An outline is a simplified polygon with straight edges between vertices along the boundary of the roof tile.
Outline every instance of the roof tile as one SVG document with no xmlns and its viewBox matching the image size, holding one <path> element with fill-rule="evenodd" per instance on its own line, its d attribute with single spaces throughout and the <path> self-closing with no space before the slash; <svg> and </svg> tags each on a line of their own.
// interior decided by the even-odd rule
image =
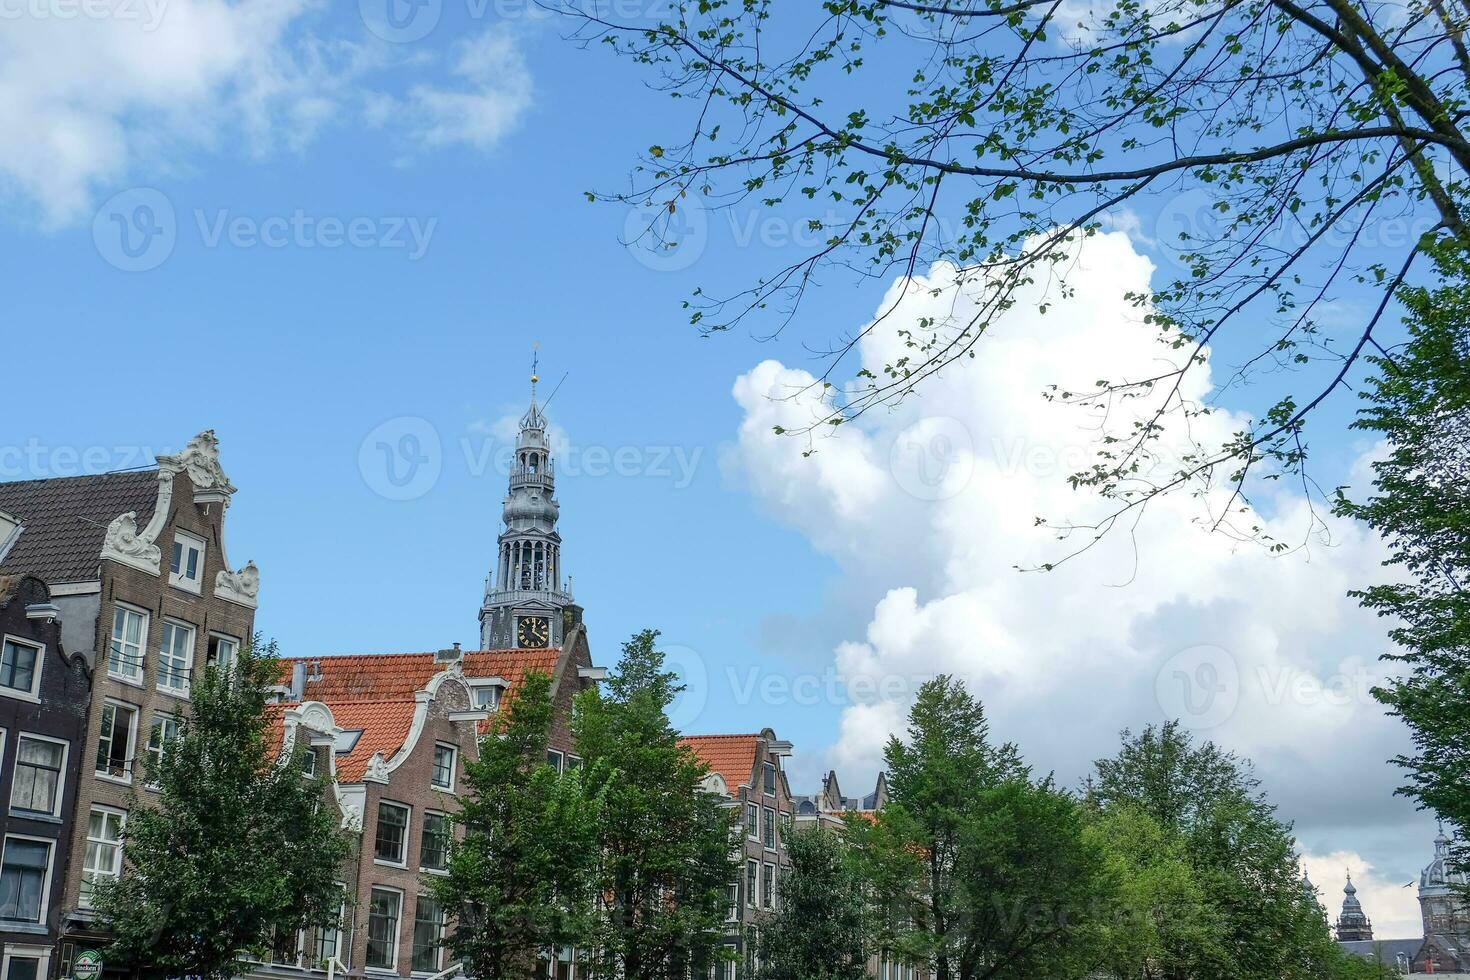
<svg viewBox="0 0 1470 980">
<path fill-rule="evenodd" d="M 50 584 L 91 581 L 98 577 L 99 558 L 108 525 L 120 514 L 136 511 L 140 528 L 146 524 L 156 503 L 158 492 L 158 469 L 150 469 L 71 477 L 0 483 L 0 509 L 19 519 L 24 529 L 1 566 L 7 572 L 33 574 Z"/>
</svg>

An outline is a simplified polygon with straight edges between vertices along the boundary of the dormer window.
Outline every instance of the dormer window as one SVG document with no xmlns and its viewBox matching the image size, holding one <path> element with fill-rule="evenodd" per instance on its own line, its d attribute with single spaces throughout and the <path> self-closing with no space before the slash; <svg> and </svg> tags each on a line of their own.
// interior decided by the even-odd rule
<svg viewBox="0 0 1470 980">
<path fill-rule="evenodd" d="M 201 592 L 206 542 L 201 538 L 178 530 L 175 534 L 170 569 L 170 585 L 196 593 Z"/>
<path fill-rule="evenodd" d="M 472 684 L 473 699 L 475 708 L 479 710 L 492 712 L 497 711 L 500 705 L 502 690 L 497 683 L 483 683 Z"/>
</svg>

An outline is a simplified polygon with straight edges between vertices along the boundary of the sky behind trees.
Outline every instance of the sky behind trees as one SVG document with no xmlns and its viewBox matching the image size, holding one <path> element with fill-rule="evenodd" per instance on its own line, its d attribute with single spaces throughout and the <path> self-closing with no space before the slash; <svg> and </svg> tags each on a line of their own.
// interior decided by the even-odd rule
<svg viewBox="0 0 1470 980">
<path fill-rule="evenodd" d="M 540 341 L 543 398 L 568 374 L 547 412 L 558 430 L 566 564 L 604 662 L 635 629 L 656 625 L 692 686 L 674 719 L 693 732 L 773 728 L 798 746 L 792 777 L 810 789 L 834 765 L 849 793 L 864 791 L 919 679 L 943 669 L 966 676 L 997 730 L 1068 785 L 1115 747 L 1117 730 L 1175 715 L 1258 762 L 1269 793 L 1297 823 L 1314 877 L 1335 912 L 1346 864 L 1382 936 L 1417 934 L 1410 879 L 1429 858 L 1432 824 L 1391 793 L 1399 777 L 1384 760 L 1407 745 L 1407 734 L 1368 697 L 1384 630 L 1343 593 L 1375 579 L 1382 550 L 1356 527 L 1328 520 L 1331 537 L 1283 557 L 1197 529 L 1184 502 L 1158 507 L 1138 528 L 1051 575 L 1015 573 L 1056 546 L 1031 521 L 1086 506 L 1064 483 L 1093 436 L 1092 421 L 1043 402 L 1042 387 L 1148 351 L 1149 331 L 1115 300 L 1119 280 L 1143 282 L 1170 258 L 1159 242 L 1208 217 L 1188 194 L 1109 216 L 1113 231 L 1077 256 L 1094 288 L 997 330 L 988 357 L 943 376 L 926 394 L 811 446 L 770 433 L 813 407 L 784 399 L 818 363 L 804 347 L 862 327 L 880 307 L 887 283 L 824 282 L 818 323 L 764 343 L 752 332 L 701 341 L 678 305 L 696 285 L 746 283 L 807 233 L 796 216 L 692 209 L 671 252 L 631 248 L 648 215 L 587 202 L 583 191 L 624 187 L 627 166 L 676 116 L 631 65 L 565 43 L 561 25 L 522 2 L 431 2 L 423 19 L 391 23 L 372 4 L 139 2 L 72 19 L 41 3 L 0 31 L 0 264 L 6 288 L 5 333 L 28 367 L 9 378 L 14 423 L 0 441 L 0 480 L 139 465 L 214 426 L 237 494 L 230 547 L 263 568 L 261 626 L 289 654 L 423 650 L 474 639 L 476 611 L 499 525 L 504 451 L 527 396 L 532 342 Z M 1366 445 L 1325 424 L 1315 447 L 1322 486 L 1363 481 Z M 1261 515 L 1287 531 L 1305 526 L 1301 488 L 1281 487 Z M 627 0 L 630 17 L 659 12 L 654 0 Z M 914 297 L 902 315 L 954 297 Z M 1340 420 L 1356 407 L 1340 396 L 1328 408 Z M 881 363 L 882 335 L 860 354 Z"/>
</svg>

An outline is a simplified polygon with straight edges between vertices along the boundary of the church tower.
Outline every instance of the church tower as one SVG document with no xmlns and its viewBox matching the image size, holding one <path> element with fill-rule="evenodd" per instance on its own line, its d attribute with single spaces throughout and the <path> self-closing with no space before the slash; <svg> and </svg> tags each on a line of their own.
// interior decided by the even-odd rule
<svg viewBox="0 0 1470 980">
<path fill-rule="evenodd" d="M 1364 911 L 1356 895 L 1356 890 L 1349 873 L 1344 893 L 1342 911 L 1336 925 L 1336 940 L 1340 942 L 1372 940 L 1373 936 L 1371 923 Z"/>
<path fill-rule="evenodd" d="M 571 594 L 563 588 L 562 541 L 557 529 L 559 506 L 555 497 L 554 463 L 547 434 L 547 421 L 537 403 L 536 388 L 539 378 L 533 372 L 530 407 L 520 421 L 514 456 L 510 468 L 508 492 L 503 505 L 503 529 L 498 539 L 498 557 L 487 580 L 484 600 L 480 613 L 482 649 L 559 648 L 567 632 L 581 621 L 581 609 L 574 604 Z"/>
</svg>

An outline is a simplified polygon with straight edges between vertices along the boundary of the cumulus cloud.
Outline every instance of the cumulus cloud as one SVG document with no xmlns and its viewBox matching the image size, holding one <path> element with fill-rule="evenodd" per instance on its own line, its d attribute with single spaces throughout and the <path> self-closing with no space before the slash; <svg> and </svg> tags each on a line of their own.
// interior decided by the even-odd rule
<svg viewBox="0 0 1470 980">
<path fill-rule="evenodd" d="M 492 29 L 443 58 L 417 48 L 403 52 L 364 35 L 324 39 L 312 31 L 320 0 L 101 0 L 81 5 L 44 0 L 29 0 L 0 10 L 0 189 L 11 203 L 35 208 L 44 223 L 55 228 L 85 216 L 100 185 L 189 168 L 198 154 L 233 140 L 256 154 L 305 147 L 327 125 L 352 118 L 372 122 L 375 112 L 430 148 L 460 141 L 483 151 L 503 136 L 530 104 L 529 79 L 509 34 Z M 368 85 L 376 73 L 410 68 L 401 97 Z M 380 112 L 382 99 L 401 112 Z"/>
<path fill-rule="evenodd" d="M 848 684 L 848 700 L 832 744 L 801 759 L 797 777 L 813 784 L 822 768 L 837 764 L 847 784 L 865 785 L 880 765 L 883 741 L 901 726 L 909 692 L 924 678 L 945 671 L 963 676 L 986 704 L 998 737 L 1016 740 L 1032 763 L 1073 785 L 1097 757 L 1115 752 L 1118 730 L 1176 717 L 1205 737 L 1252 757 L 1283 812 L 1314 833 L 1333 824 L 1389 825 L 1413 816 L 1406 803 L 1392 798 L 1397 776 L 1384 760 L 1406 747 L 1408 737 L 1367 693 L 1383 676 L 1384 628 L 1344 595 L 1349 589 L 1377 579 L 1384 548 L 1360 527 L 1313 513 L 1310 501 L 1281 489 L 1261 490 L 1262 512 L 1243 515 L 1282 541 L 1310 541 L 1310 546 L 1283 556 L 1199 527 L 1201 514 L 1219 513 L 1222 499 L 1180 494 L 1157 501 L 1140 522 L 1120 528 L 1090 551 L 1046 574 L 1015 571 L 1057 558 L 1068 547 L 1035 521 L 1038 516 L 1084 520 L 1098 516 L 1101 501 L 1067 486 L 1066 475 L 1087 465 L 1102 433 L 1122 431 L 1149 403 L 1118 407 L 1108 417 L 1046 400 L 1040 394 L 1052 384 L 1084 391 L 1098 378 L 1132 375 L 1184 355 L 1163 347 L 1124 292 L 1146 291 L 1153 266 L 1121 232 L 1088 240 L 1068 275 L 1069 296 L 1038 282 L 986 336 L 975 360 L 959 361 L 889 413 L 871 413 L 812 442 L 772 436 L 773 426 L 796 429 L 823 413 L 823 390 L 808 373 L 770 360 L 755 366 L 733 385 L 744 418 L 726 462 L 773 514 L 795 526 L 840 567 L 838 598 L 850 614 L 846 631 L 830 639 L 835 670 Z M 956 286 L 955 269 L 939 266 L 901 295 L 897 283 L 881 305 L 898 311 L 861 344 L 862 364 L 875 372 L 904 353 L 897 330 L 973 307 L 972 287 Z M 1192 421 L 1192 436 L 1205 441 L 1227 437 L 1243 420 L 1224 411 Z M 1208 363 L 1186 380 L 1184 397 L 1203 402 L 1212 392 Z M 1184 432 L 1169 430 L 1160 449 L 1176 458 L 1190 445 Z M 1053 295 L 1044 315 L 1035 302 L 1050 288 Z"/>
</svg>

